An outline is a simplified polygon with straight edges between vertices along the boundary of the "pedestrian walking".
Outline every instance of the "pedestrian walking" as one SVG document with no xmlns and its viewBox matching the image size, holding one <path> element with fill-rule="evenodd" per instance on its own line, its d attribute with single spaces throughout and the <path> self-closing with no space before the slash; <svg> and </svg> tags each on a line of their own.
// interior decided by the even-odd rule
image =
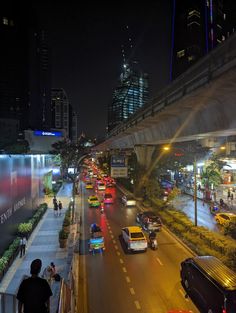
<svg viewBox="0 0 236 313">
<path fill-rule="evenodd" d="M 230 200 L 231 196 L 230 190 L 228 190 L 228 195 L 227 193 L 228 202 Z"/>
<path fill-rule="evenodd" d="M 56 202 L 57 204 L 57 200 L 55 196 L 53 198 L 53 204 L 54 206 Z"/>
<path fill-rule="evenodd" d="M 38 276 L 41 270 L 42 265 L 42 261 L 40 259 L 36 259 L 32 261 L 30 268 L 31 277 L 24 279 L 21 283 L 18 290 L 16 298 L 18 299 L 18 313 L 45 313 L 50 312 L 50 298 L 52 294 L 51 288 L 46 280 Z"/>
<path fill-rule="evenodd" d="M 25 236 L 21 238 L 20 241 L 20 257 L 24 256 L 25 255 L 27 240 Z"/>
<path fill-rule="evenodd" d="M 56 201 L 54 204 L 54 216 L 58 216 L 58 204 Z"/>
<path fill-rule="evenodd" d="M 62 205 L 61 201 L 59 201 L 58 206 L 59 212 L 59 216 L 61 216 Z"/>
</svg>

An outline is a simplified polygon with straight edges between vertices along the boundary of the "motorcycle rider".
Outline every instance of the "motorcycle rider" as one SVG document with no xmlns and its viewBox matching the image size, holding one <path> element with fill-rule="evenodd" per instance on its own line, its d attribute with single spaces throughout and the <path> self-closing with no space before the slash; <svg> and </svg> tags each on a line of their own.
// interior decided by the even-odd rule
<svg viewBox="0 0 236 313">
<path fill-rule="evenodd" d="M 104 202 L 102 200 L 100 207 L 100 212 L 103 213 L 104 213 Z"/>
<path fill-rule="evenodd" d="M 153 231 L 152 230 L 149 234 L 149 240 L 150 242 L 155 239 L 156 239 L 156 233 Z"/>
<path fill-rule="evenodd" d="M 152 249 L 156 249 L 157 247 L 156 233 L 153 231 L 152 230 L 149 234 L 149 240 L 150 246 Z"/>
</svg>

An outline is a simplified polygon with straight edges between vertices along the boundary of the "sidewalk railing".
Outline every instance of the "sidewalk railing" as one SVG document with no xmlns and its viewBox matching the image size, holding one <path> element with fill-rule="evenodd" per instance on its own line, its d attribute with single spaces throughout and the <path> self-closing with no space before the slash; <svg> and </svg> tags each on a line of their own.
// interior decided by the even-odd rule
<svg viewBox="0 0 236 313">
<path fill-rule="evenodd" d="M 17 313 L 17 300 L 15 295 L 6 293 L 0 293 L 0 313 Z"/>
</svg>

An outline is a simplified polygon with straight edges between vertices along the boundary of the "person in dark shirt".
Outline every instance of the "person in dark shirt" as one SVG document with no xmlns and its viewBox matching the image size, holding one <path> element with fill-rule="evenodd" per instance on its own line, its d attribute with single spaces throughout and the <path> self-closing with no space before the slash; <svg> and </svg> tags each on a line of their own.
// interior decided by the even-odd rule
<svg viewBox="0 0 236 313">
<path fill-rule="evenodd" d="M 18 304 L 18 313 L 50 313 L 50 297 L 52 296 L 52 292 L 50 287 L 48 283 L 45 279 L 38 277 L 41 270 L 42 265 L 42 261 L 39 259 L 32 260 L 30 274 L 31 272 L 31 277 L 24 279 L 21 283 L 17 294 Z"/>
</svg>

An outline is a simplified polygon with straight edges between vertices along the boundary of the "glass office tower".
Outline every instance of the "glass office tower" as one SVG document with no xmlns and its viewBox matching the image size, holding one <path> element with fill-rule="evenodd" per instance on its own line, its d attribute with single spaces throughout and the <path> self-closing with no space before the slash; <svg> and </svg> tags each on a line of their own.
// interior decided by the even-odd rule
<svg viewBox="0 0 236 313">
<path fill-rule="evenodd" d="M 115 90 L 113 94 L 113 100 L 111 104 L 108 109 L 108 132 L 118 125 L 122 122 L 126 120 L 140 108 L 148 101 L 149 94 L 148 83 L 148 76 L 140 71 L 130 67 L 128 64 L 123 64 L 123 72 L 120 77 L 118 86 Z"/>
</svg>

